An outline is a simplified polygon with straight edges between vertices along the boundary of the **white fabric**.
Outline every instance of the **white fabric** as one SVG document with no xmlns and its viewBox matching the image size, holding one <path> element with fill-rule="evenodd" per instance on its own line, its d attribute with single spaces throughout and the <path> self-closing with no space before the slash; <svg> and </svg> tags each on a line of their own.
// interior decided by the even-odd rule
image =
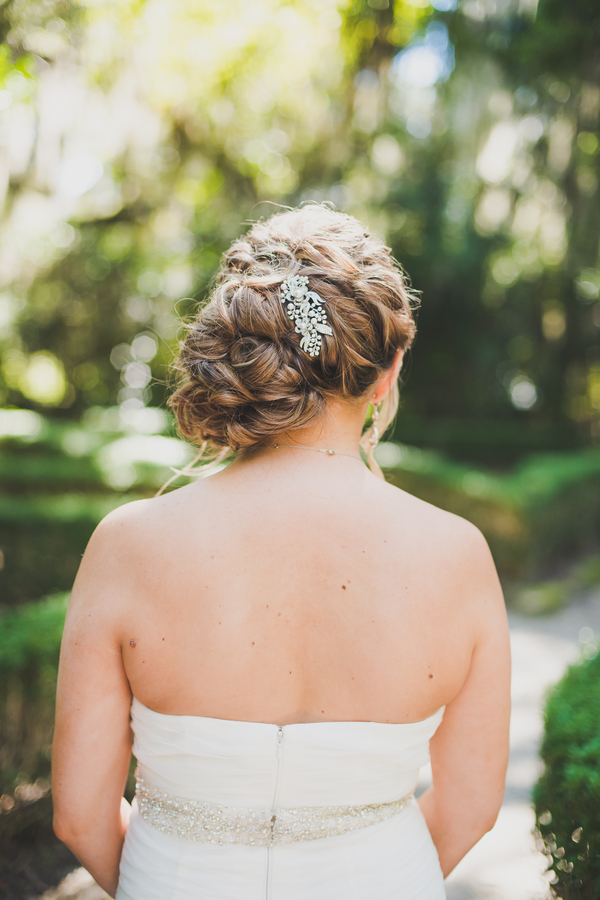
<svg viewBox="0 0 600 900">
<path fill-rule="evenodd" d="M 337 805 L 349 806 L 389 802 L 415 790 L 419 768 L 429 760 L 429 741 L 443 717 L 443 708 L 422 722 L 403 724 L 356 722 L 326 722 L 285 725 L 279 742 L 277 725 L 189 716 L 173 716 L 156 713 L 134 698 L 131 710 L 135 754 L 142 777 L 162 791 L 182 797 L 240 807 L 279 808 Z M 158 831 L 143 820 L 135 807 L 125 841 L 116 900 L 445 900 L 445 891 L 436 851 L 416 800 L 391 819 L 347 834 L 276 847 L 222 846 L 187 841 Z"/>
</svg>

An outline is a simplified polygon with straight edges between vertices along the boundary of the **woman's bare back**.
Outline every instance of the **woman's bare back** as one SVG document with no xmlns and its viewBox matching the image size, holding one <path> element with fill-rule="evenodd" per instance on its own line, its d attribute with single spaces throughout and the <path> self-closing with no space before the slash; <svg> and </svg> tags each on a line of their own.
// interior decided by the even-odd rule
<svg viewBox="0 0 600 900">
<path fill-rule="evenodd" d="M 311 206 L 278 214 L 255 226 L 226 252 L 210 298 L 186 331 L 176 365 L 181 381 L 170 402 L 182 433 L 194 444 L 239 455 L 227 470 L 158 499 L 127 504 L 103 520 L 87 547 L 72 593 L 61 654 L 53 758 L 53 794 L 56 830 L 112 897 L 117 889 L 121 853 L 131 810 L 122 797 L 132 750 L 132 694 L 149 709 L 148 718 L 175 732 L 208 724 L 165 720 L 159 714 L 237 720 L 229 733 L 245 721 L 269 723 L 344 722 L 417 723 L 446 706 L 429 744 L 434 785 L 418 799 L 441 871 L 445 876 L 494 822 L 502 798 L 508 746 L 509 650 L 505 607 L 491 557 L 482 535 L 469 524 L 379 481 L 373 448 L 395 414 L 402 357 L 414 338 L 413 299 L 404 275 L 393 262 L 388 248 L 352 217 Z M 410 863 L 406 873 L 423 897 L 431 866 L 416 871 Z M 194 895 L 206 889 L 202 866 L 189 884 Z M 147 870 L 154 873 L 166 851 L 162 844 Z M 383 881 L 398 883 L 386 862 Z M 366 452 L 371 472 L 360 463 L 359 446 Z M 135 897 L 150 894 L 138 879 Z M 346 871 L 334 886 L 345 893 Z M 245 733 L 274 729 L 243 725 Z M 369 860 L 362 869 L 369 885 Z M 249 748 L 237 746 L 241 760 Z"/>
<path fill-rule="evenodd" d="M 480 535 L 471 525 L 382 482 L 351 459 L 308 457 L 292 464 L 271 452 L 271 458 L 234 465 L 211 478 L 158 499 L 130 505 L 118 512 L 122 568 L 119 628 L 126 672 L 135 697 L 160 713 L 270 722 L 351 721 L 409 722 L 424 719 L 455 696 L 468 673 L 478 625 L 467 562 Z"/>
<path fill-rule="evenodd" d="M 506 768 L 509 703 L 509 658 L 505 608 L 488 547 L 475 527 L 381 482 L 356 460 L 293 451 L 293 458 L 266 447 L 257 457 L 238 459 L 222 473 L 161 498 L 124 505 L 102 521 L 89 544 L 74 587 L 63 641 L 53 756 L 53 788 L 58 833 L 77 849 L 79 858 L 114 892 L 129 808 L 121 799 L 131 752 L 130 707 L 132 695 L 156 713 L 271 723 L 355 721 L 402 723 L 422 721 L 445 705 L 443 720 L 429 743 L 434 785 L 418 799 L 445 875 L 494 822 L 501 802 Z M 90 839 L 84 825 L 96 815 L 100 824 Z"/>
</svg>

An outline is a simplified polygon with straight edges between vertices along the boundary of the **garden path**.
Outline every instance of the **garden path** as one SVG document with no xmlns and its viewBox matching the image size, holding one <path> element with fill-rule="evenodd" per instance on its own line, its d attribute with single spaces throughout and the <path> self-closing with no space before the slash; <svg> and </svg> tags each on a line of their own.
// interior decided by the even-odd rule
<svg viewBox="0 0 600 900">
<path fill-rule="evenodd" d="M 540 772 L 538 749 L 542 731 L 542 710 L 546 690 L 559 679 L 569 663 L 579 656 L 581 628 L 588 627 L 600 635 L 600 591 L 576 600 L 563 610 L 550 615 L 532 617 L 509 613 L 513 657 L 511 751 L 504 804 L 496 825 L 465 858 L 447 880 L 447 900 L 549 900 L 548 884 L 543 875 L 545 864 L 544 857 L 536 850 L 531 832 L 534 822 L 530 801 L 530 791 Z M 109 900 L 84 869 L 79 869 L 67 876 L 59 887 L 46 892 L 40 900 Z M 427 785 L 429 776 L 424 770 L 420 783 L 420 790 Z"/>
<path fill-rule="evenodd" d="M 577 599 L 561 611 L 550 615 L 531 617 L 511 612 L 509 616 L 513 659 L 511 737 L 511 749 L 504 803 L 496 825 L 463 860 L 447 880 L 447 900 L 546 900 L 549 896 L 548 883 L 544 878 L 545 858 L 536 850 L 531 832 L 535 822 L 529 797 L 541 769 L 538 752 L 543 727 L 542 714 L 546 692 L 562 675 L 567 665 L 578 657 L 581 648 L 580 633 L 585 626 L 600 634 L 600 591 Z"/>
</svg>

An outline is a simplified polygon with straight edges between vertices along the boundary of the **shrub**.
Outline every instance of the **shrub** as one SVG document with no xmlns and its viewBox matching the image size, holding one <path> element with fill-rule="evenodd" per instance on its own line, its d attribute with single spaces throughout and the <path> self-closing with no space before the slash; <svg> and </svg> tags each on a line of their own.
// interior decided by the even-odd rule
<svg viewBox="0 0 600 900">
<path fill-rule="evenodd" d="M 552 888 L 555 895 L 566 900 L 597 900 L 600 896 L 600 657 L 594 644 L 590 642 L 584 650 L 591 658 L 572 666 L 550 694 L 545 711 L 545 731 L 540 754 L 546 766 L 534 790 L 534 799 L 538 836 L 542 840 L 554 881 Z"/>
<path fill-rule="evenodd" d="M 0 618 L 0 844 L 26 828 L 51 830 L 52 812 L 49 777 L 55 706 L 55 697 L 60 647 L 69 594 L 57 594 L 4 613 Z M 134 783 L 132 762 L 126 796 L 133 797 Z"/>
<path fill-rule="evenodd" d="M 49 774 L 57 669 L 68 594 L 57 594 L 6 613 L 0 620 L 0 792 L 13 791 L 19 782 L 30 783 Z"/>
<path fill-rule="evenodd" d="M 87 411 L 82 427 L 49 420 L 27 410 L 0 410 L 0 596 L 2 604 L 20 604 L 56 591 L 70 589 L 88 540 L 101 518 L 121 503 L 153 494 L 172 474 L 170 466 L 183 464 L 189 457 L 189 450 L 180 442 L 162 433 L 168 430 L 170 420 L 162 410 L 146 408 L 129 412 L 133 420 L 117 409 Z"/>
<path fill-rule="evenodd" d="M 49 795 L 50 758 L 55 705 L 54 701 L 60 645 L 66 611 L 67 594 L 59 594 L 6 613 L 0 618 L 0 795 L 0 838 L 3 842 L 27 827 L 42 825 L 50 829 L 51 807 Z"/>
<path fill-rule="evenodd" d="M 3 603 L 16 605 L 53 592 L 70 590 L 88 541 L 100 519 L 118 505 L 137 496 L 131 495 L 125 497 L 116 494 L 101 497 L 89 494 L 63 493 L 31 499 L 27 497 L 15 498 L 0 495 L 0 544 L 3 556 L 3 567 L 0 573 L 0 593 Z"/>
</svg>

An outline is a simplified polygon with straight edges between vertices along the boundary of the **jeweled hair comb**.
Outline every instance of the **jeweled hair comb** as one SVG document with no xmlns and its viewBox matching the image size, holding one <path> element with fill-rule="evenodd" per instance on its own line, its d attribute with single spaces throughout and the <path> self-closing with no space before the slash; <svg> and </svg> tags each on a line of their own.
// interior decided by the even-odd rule
<svg viewBox="0 0 600 900">
<path fill-rule="evenodd" d="M 321 308 L 324 302 L 317 293 L 308 289 L 308 277 L 299 275 L 295 275 L 283 280 L 281 287 L 281 302 L 287 304 L 287 313 L 295 324 L 295 331 L 303 336 L 299 346 L 312 357 L 317 356 L 321 350 L 322 342 L 321 335 L 333 335 L 333 331 L 327 322 L 326 312 Z"/>
</svg>

